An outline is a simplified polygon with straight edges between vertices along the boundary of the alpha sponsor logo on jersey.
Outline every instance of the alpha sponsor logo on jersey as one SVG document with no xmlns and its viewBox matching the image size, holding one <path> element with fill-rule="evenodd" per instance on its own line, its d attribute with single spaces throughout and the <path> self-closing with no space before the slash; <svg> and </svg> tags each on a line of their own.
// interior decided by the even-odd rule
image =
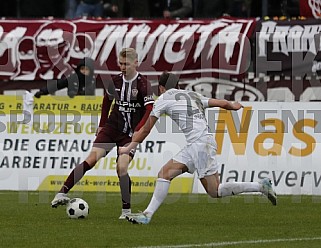
<svg viewBox="0 0 321 248">
<path fill-rule="evenodd" d="M 142 107 L 140 103 L 136 102 L 130 102 L 118 100 L 115 101 L 115 103 L 119 106 L 119 110 L 120 112 L 133 113 L 131 112 L 135 113 L 137 108 L 141 108 Z"/>
<path fill-rule="evenodd" d="M 154 99 L 152 95 L 148 95 L 150 96 L 145 96 L 144 98 L 144 102 L 154 101 Z"/>
</svg>

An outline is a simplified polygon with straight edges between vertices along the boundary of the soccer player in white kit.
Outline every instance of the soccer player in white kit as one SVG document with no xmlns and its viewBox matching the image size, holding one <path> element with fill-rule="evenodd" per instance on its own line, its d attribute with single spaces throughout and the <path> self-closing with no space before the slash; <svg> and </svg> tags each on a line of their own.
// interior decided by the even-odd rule
<svg viewBox="0 0 321 248">
<path fill-rule="evenodd" d="M 204 108 L 219 107 L 228 110 L 238 110 L 243 107 L 240 103 L 210 98 L 206 98 L 199 93 L 178 89 L 178 77 L 172 73 L 164 72 L 159 79 L 159 90 L 161 95 L 154 104 L 153 109 L 146 123 L 139 131 L 134 133 L 132 141 L 127 147 L 123 147 L 119 149 L 119 153 L 128 153 L 147 137 L 153 127 L 162 114 L 168 115 L 179 127 L 185 135 L 187 143 L 183 149 L 163 166 L 159 172 L 154 192 L 151 200 L 144 212 L 136 214 L 131 214 L 126 217 L 131 223 L 148 224 L 153 215 L 165 199 L 168 193 L 171 180 L 180 175 L 186 172 L 191 173 L 197 172 L 199 178 L 208 195 L 214 198 L 229 196 L 239 194 L 245 192 L 261 192 L 266 195 L 273 205 L 276 205 L 277 201 L 276 195 L 272 188 L 271 182 L 267 177 L 259 182 L 230 182 L 221 184 L 218 172 L 219 168 L 216 158 L 216 154 L 217 146 L 213 136 L 210 132 L 205 116 Z"/>
</svg>

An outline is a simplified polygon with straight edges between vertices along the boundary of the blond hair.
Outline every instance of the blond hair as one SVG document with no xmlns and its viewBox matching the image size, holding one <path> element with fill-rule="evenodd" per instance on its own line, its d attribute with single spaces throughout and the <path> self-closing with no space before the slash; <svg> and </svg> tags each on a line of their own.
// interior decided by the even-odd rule
<svg viewBox="0 0 321 248">
<path fill-rule="evenodd" d="M 138 55 L 135 49 L 133 48 L 124 48 L 120 51 L 119 56 L 126 58 L 129 58 L 130 60 L 134 60 L 133 61 L 138 59 Z"/>
</svg>

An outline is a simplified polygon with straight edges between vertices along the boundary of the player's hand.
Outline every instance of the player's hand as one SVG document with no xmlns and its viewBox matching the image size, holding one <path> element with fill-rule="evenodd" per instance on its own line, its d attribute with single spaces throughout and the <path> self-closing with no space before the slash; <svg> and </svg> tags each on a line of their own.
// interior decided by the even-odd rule
<svg viewBox="0 0 321 248">
<path fill-rule="evenodd" d="M 171 14 L 170 11 L 166 10 L 164 11 L 163 12 L 163 17 L 166 19 L 170 19 L 171 18 Z"/>
<path fill-rule="evenodd" d="M 242 108 L 244 108 L 244 106 L 238 102 L 234 102 L 233 104 L 233 108 L 234 110 L 238 110 Z"/>
<path fill-rule="evenodd" d="M 135 142 L 132 142 L 122 147 L 119 147 L 118 150 L 119 155 L 124 154 L 134 154 L 139 143 Z"/>
<path fill-rule="evenodd" d="M 43 95 L 43 92 L 41 91 L 37 91 L 34 95 L 34 97 L 39 98 Z"/>
<path fill-rule="evenodd" d="M 119 155 L 125 154 L 129 154 L 131 150 L 128 146 L 126 147 L 119 147 L 118 151 Z"/>
</svg>

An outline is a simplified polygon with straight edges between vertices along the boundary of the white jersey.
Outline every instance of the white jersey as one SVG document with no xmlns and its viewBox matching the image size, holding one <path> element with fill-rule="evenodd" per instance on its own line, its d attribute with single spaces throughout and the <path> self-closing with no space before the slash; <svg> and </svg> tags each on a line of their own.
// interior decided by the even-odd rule
<svg viewBox="0 0 321 248">
<path fill-rule="evenodd" d="M 204 109 L 208 107 L 209 98 L 207 98 L 198 93 L 185 90 L 171 89 L 162 94 L 155 102 L 151 115 L 159 118 L 162 114 L 166 114 L 177 124 L 184 134 L 186 138 L 187 143 L 190 144 L 196 142 L 199 138 L 209 134 L 209 129 L 205 115 Z"/>
</svg>

